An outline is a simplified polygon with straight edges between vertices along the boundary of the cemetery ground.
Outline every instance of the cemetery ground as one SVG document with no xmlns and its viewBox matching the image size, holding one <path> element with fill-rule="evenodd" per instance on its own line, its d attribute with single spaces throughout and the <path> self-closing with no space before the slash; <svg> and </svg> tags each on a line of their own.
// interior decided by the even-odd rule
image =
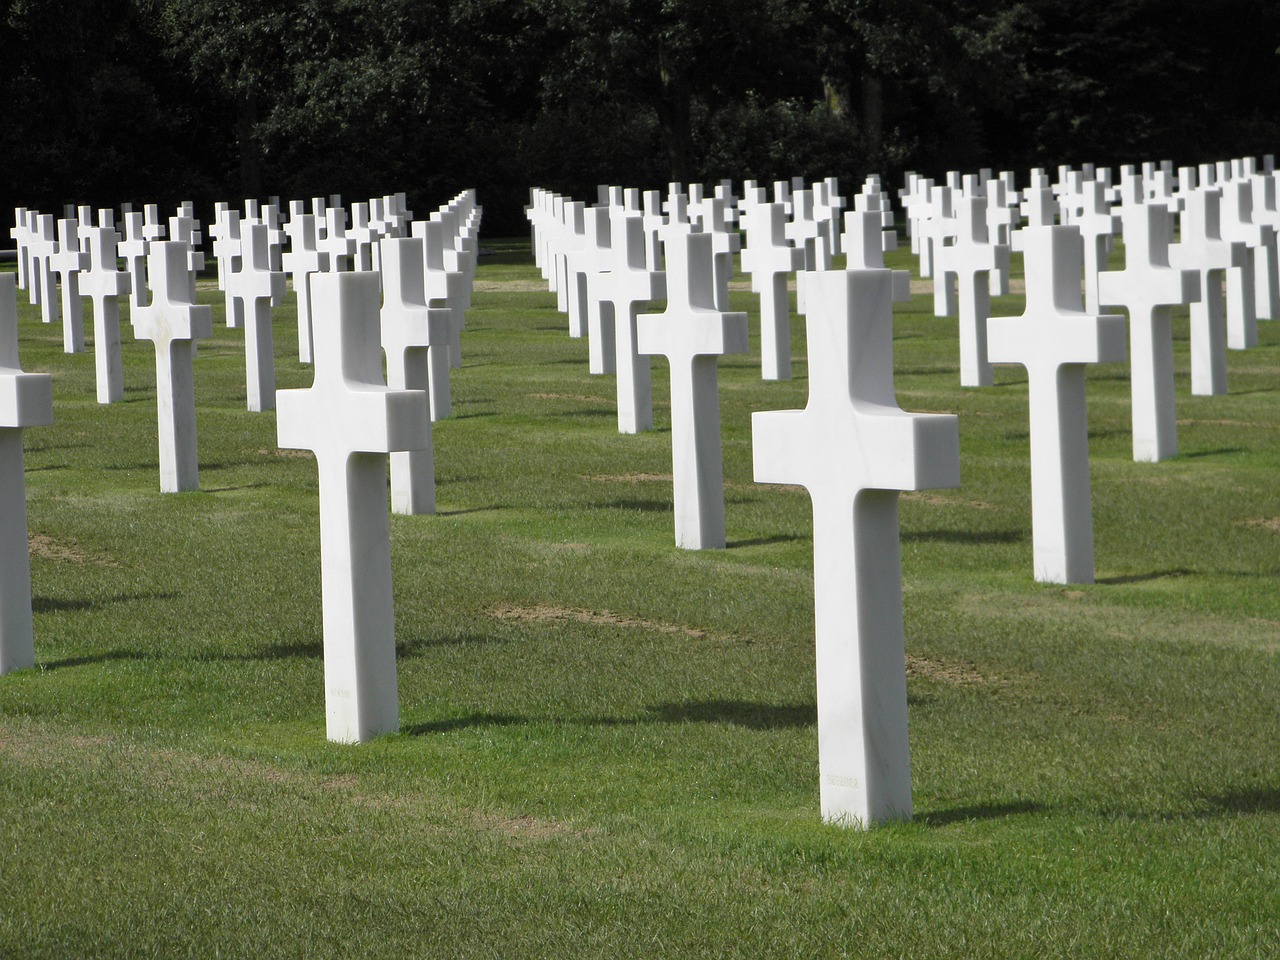
<svg viewBox="0 0 1280 960">
<path fill-rule="evenodd" d="M 1260 323 L 1260 347 L 1230 354 L 1230 396 L 1190 397 L 1186 310 L 1175 315 L 1180 456 L 1158 464 L 1132 462 L 1125 366 L 1090 367 L 1088 393 L 1097 585 L 1064 587 L 1032 581 L 1026 372 L 999 366 L 994 388 L 960 388 L 955 320 L 933 318 L 927 293 L 895 307 L 895 384 L 902 409 L 960 414 L 962 488 L 902 496 L 900 515 L 915 820 L 862 832 L 820 823 L 815 722 L 810 501 L 804 491 L 753 484 L 749 412 L 805 405 L 804 322 L 794 319 L 795 380 L 761 382 L 757 354 L 720 359 L 729 549 L 695 553 L 674 548 L 666 362 L 654 360 L 655 432 L 618 435 L 611 377 L 589 377 L 585 352 L 531 266 L 527 243 L 486 240 L 450 418 L 435 425 L 439 515 L 391 518 L 402 732 L 355 747 L 325 741 L 316 468 L 310 454 L 276 449 L 275 414 L 246 412 L 242 331 L 225 328 L 219 291 L 201 281 L 216 327 L 195 360 L 201 491 L 174 496 L 158 492 L 153 349 L 124 330 L 125 402 L 95 403 L 92 355 L 64 355 L 60 331 L 19 298 L 23 368 L 53 373 L 56 424 L 25 432 L 38 667 L 0 679 L 0 957 L 392 957 L 1265 957 L 1280 949 L 1280 322 Z M 292 295 L 274 317 L 279 387 L 309 386 L 310 370 L 297 364 Z M 1017 295 L 994 300 L 994 315 L 1020 313 Z M 755 296 L 735 289 L 732 306 L 754 313 Z"/>
</svg>

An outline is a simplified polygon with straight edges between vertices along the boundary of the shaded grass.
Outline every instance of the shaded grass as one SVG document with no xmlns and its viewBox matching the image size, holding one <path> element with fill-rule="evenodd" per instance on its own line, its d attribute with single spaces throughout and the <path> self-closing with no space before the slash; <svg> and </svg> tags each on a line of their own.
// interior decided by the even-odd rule
<svg viewBox="0 0 1280 960">
<path fill-rule="evenodd" d="M 894 365 L 903 409 L 960 413 L 963 487 L 901 499 L 915 822 L 862 834 L 821 825 L 817 815 L 810 503 L 803 492 L 752 483 L 749 412 L 805 405 L 804 324 L 794 323 L 795 379 L 762 384 L 755 354 L 720 363 L 729 550 L 694 554 L 673 549 L 666 363 L 654 362 L 655 432 L 617 435 L 611 377 L 592 377 L 549 293 L 476 292 L 454 386 L 455 418 L 435 426 L 439 515 L 392 518 L 402 732 L 357 749 L 324 743 L 315 462 L 275 448 L 275 416 L 245 411 L 242 335 L 220 325 L 196 361 L 201 492 L 159 495 L 150 344 L 126 342 L 126 403 L 104 408 L 93 402 L 92 358 L 62 355 L 60 333 L 21 303 L 23 367 L 55 375 L 56 425 L 26 432 L 39 667 L 0 681 L 0 956 L 905 956 L 1268 956 L 1277 950 L 1280 775 L 1272 758 L 1280 644 L 1278 440 L 1280 328 L 1263 323 L 1260 348 L 1231 355 L 1231 396 L 1188 396 L 1186 315 L 1175 322 L 1181 457 L 1154 466 L 1130 460 L 1125 366 L 1093 368 L 1088 383 L 1098 585 L 1066 588 L 1032 583 L 1025 372 L 999 367 L 993 389 L 959 389 L 955 321 L 935 318 L 924 295 L 896 308 Z M 484 241 L 483 279 L 533 279 L 520 242 Z M 307 386 L 311 374 L 294 360 L 291 304 L 275 316 L 279 386 Z M 1020 297 L 997 299 L 994 313 L 1019 313 Z M 733 308 L 754 310 L 753 296 L 735 291 Z"/>
</svg>

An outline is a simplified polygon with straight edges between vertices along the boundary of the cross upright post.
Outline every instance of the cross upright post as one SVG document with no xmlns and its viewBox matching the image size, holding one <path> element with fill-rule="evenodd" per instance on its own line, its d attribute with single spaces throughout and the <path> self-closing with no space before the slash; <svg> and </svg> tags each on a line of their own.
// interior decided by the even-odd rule
<svg viewBox="0 0 1280 960">
<path fill-rule="evenodd" d="M 30 568 L 22 437 L 24 428 L 50 424 L 54 421 L 50 375 L 22 372 L 18 356 L 16 276 L 12 274 L 0 274 L 0 674 L 35 666 Z"/>
<path fill-rule="evenodd" d="M 886 269 L 884 259 L 882 215 L 874 210 L 853 210 L 845 213 L 842 244 L 846 254 L 846 270 Z M 893 302 L 906 302 L 910 300 L 910 270 L 891 270 Z"/>
<path fill-rule="evenodd" d="M 282 303 L 285 290 L 285 274 L 271 269 L 268 228 L 264 223 L 245 225 L 241 231 L 240 269 L 227 277 L 226 296 L 240 307 L 238 311 L 245 319 L 245 340 L 247 399 L 248 409 L 254 412 L 275 409 L 274 345 L 271 319 L 272 307 Z"/>
<path fill-rule="evenodd" d="M 425 288 L 423 239 L 419 238 L 385 238 L 379 242 L 384 301 L 381 310 L 381 344 L 387 361 L 387 386 L 392 389 L 432 391 L 431 355 L 443 353 L 445 384 L 447 390 L 450 319 L 448 309 L 428 307 Z M 391 509 L 396 514 L 432 514 L 436 512 L 434 465 L 431 425 L 429 417 L 422 448 L 390 453 Z"/>
<path fill-rule="evenodd" d="M 332 205 L 325 212 L 326 228 L 324 237 L 319 240 L 318 248 L 329 256 L 330 271 L 353 270 L 352 261 L 356 254 L 356 239 L 347 234 L 346 217 L 345 210 L 340 206 Z"/>
<path fill-rule="evenodd" d="M 688 549 L 723 549 L 726 544 L 717 360 L 721 354 L 748 352 L 749 342 L 746 313 L 727 313 L 715 307 L 712 237 L 705 233 L 685 233 L 678 227 L 667 227 L 663 237 L 666 254 L 667 307 L 664 313 L 643 315 L 638 320 L 638 348 L 641 353 L 666 355 L 670 364 L 671 420 L 676 545 Z"/>
<path fill-rule="evenodd" d="M 1078 226 L 1030 226 L 1021 231 L 1027 286 L 1027 305 L 1022 316 L 993 318 L 988 321 L 991 362 L 1022 364 L 1028 371 L 1034 576 L 1037 581 L 1055 583 L 1093 583 L 1094 564 L 1085 390 L 1085 364 L 1123 361 L 1125 356 L 1125 318 L 1114 315 L 1094 316 L 1082 310 L 1080 280 L 1083 252 Z"/>
<path fill-rule="evenodd" d="M 810 308 L 807 315 L 810 391 L 806 409 L 760 412 L 751 415 L 755 482 L 803 485 L 812 498 L 818 727 L 821 813 L 826 821 L 863 827 L 912 815 L 898 509 L 898 492 L 959 485 L 958 427 L 955 416 L 905 413 L 898 407 L 893 388 L 892 337 L 893 279 L 887 269 L 810 273 Z"/>
<path fill-rule="evenodd" d="M 376 735 L 397 730 L 398 718 L 389 513 L 387 507 L 387 454 L 423 447 L 430 423 L 427 396 L 419 390 L 393 390 L 383 385 L 379 329 L 379 281 L 376 274 L 343 272 L 312 275 L 312 300 L 316 311 L 314 381 L 310 389 L 279 391 L 277 427 L 279 446 L 315 452 L 319 477 L 322 594 L 327 730 L 329 740 L 346 743 L 365 742 Z"/>
<path fill-rule="evenodd" d="M 148 272 L 152 289 L 152 304 L 131 310 L 135 338 L 153 341 L 156 355 L 160 485 L 163 493 L 198 489 L 198 459 L 194 394 L 193 351 L 195 339 L 212 336 L 212 308 L 206 305 L 198 306 L 190 302 L 188 278 L 188 245 L 180 241 L 157 241 L 150 244 Z"/>
<path fill-rule="evenodd" d="M 15 207 L 15 225 L 10 230 L 10 236 L 15 242 L 17 258 L 17 289 L 28 289 L 30 285 L 29 278 L 29 264 L 30 260 L 29 237 L 27 218 L 28 212 L 26 207 Z"/>
<path fill-rule="evenodd" d="M 1134 460 L 1141 462 L 1158 462 L 1177 454 L 1171 306 L 1190 303 L 1200 297 L 1199 273 L 1169 267 L 1169 246 L 1172 239 L 1172 216 L 1162 203 L 1124 203 L 1120 208 L 1125 248 L 1125 268 L 1121 271 L 1108 271 L 1098 274 L 1099 296 L 1101 304 L 1122 306 L 1129 315 L 1130 361 Z"/>
<path fill-rule="evenodd" d="M 81 293 L 93 303 L 94 343 L 97 399 L 100 404 L 108 404 L 123 399 L 123 381 L 119 313 L 119 297 L 128 294 L 131 288 L 131 279 L 128 273 L 117 270 L 117 255 L 118 235 L 111 227 L 103 226 L 87 229 L 89 267 L 85 273 Z"/>
<path fill-rule="evenodd" d="M 59 221 L 57 251 L 49 261 L 52 268 L 61 278 L 61 308 L 64 336 L 64 352 L 71 354 L 84 352 L 85 347 L 83 328 L 83 307 L 79 290 L 80 273 L 87 267 L 87 257 L 81 249 L 77 220 L 68 218 Z"/>
<path fill-rule="evenodd" d="M 804 253 L 788 242 L 786 235 L 786 213 L 784 204 L 761 202 L 751 204 L 741 221 L 746 231 L 746 244 L 741 254 L 742 270 L 750 275 L 752 290 L 758 294 L 761 337 L 762 378 L 766 380 L 783 380 L 791 378 L 790 304 L 787 290 L 788 278 L 804 265 Z"/>
<path fill-rule="evenodd" d="M 1274 242 L 1274 229 L 1255 223 L 1253 217 L 1253 191 L 1247 182 L 1224 179 L 1220 221 L 1221 236 L 1229 242 L 1245 242 L 1249 252 L 1248 263 L 1242 268 L 1232 268 L 1227 271 L 1226 292 L 1228 311 L 1228 348 L 1233 349 L 1246 349 L 1257 345 L 1257 320 L 1262 315 L 1257 298 L 1259 254 L 1260 248 L 1264 254 L 1267 241 Z"/>
</svg>

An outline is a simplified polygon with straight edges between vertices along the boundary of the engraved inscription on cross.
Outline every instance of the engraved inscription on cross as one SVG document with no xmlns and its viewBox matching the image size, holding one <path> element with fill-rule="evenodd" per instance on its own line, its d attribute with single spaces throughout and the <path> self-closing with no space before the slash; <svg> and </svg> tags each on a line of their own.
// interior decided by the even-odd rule
<svg viewBox="0 0 1280 960">
<path fill-rule="evenodd" d="M 638 318 L 638 348 L 641 353 L 666 355 L 670 364 L 671 426 L 676 545 L 688 549 L 723 549 L 726 544 L 717 360 L 721 354 L 747 352 L 749 344 L 746 314 L 719 311 L 715 306 L 712 236 L 705 233 L 685 233 L 679 225 L 664 228 L 663 241 L 666 254 L 666 312 Z"/>
<path fill-rule="evenodd" d="M 824 820 L 864 826 L 912 816 L 898 513 L 898 492 L 959 485 L 958 425 L 956 416 L 906 413 L 897 406 L 893 384 L 892 339 L 892 276 L 887 269 L 810 273 L 810 304 L 807 316 L 810 392 L 806 409 L 753 413 L 752 424 L 755 482 L 798 484 L 808 489 L 813 506 L 817 693 L 821 807 Z"/>
<path fill-rule="evenodd" d="M 315 321 L 314 384 L 308 389 L 279 391 L 277 420 L 278 442 L 282 448 L 313 450 L 319 473 L 319 505 L 327 732 L 330 741 L 359 743 L 397 728 L 398 722 L 389 512 L 387 506 L 387 454 L 424 447 L 430 426 L 427 396 L 421 391 L 390 389 L 383 384 L 379 326 L 379 277 L 371 273 L 318 273 L 311 278 Z"/>
<path fill-rule="evenodd" d="M 132 322 L 135 338 L 153 341 L 156 358 L 160 484 L 163 493 L 198 489 L 198 461 L 194 394 L 193 351 L 196 338 L 212 336 L 212 308 L 206 305 L 196 306 L 189 298 L 189 245 L 179 241 L 157 241 L 149 244 L 147 273 L 151 282 L 152 300 L 150 305 L 132 309 Z"/>
<path fill-rule="evenodd" d="M 50 375 L 22 372 L 18 355 L 16 279 L 14 274 L 0 274 L 0 675 L 35 665 L 30 571 L 22 437 L 25 427 L 45 425 L 54 422 Z"/>
</svg>

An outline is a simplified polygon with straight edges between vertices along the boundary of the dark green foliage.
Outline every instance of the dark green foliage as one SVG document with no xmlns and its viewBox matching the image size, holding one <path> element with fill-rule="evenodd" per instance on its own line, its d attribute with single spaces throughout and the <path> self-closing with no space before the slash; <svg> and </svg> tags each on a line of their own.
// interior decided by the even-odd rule
<svg viewBox="0 0 1280 960">
<path fill-rule="evenodd" d="M 1273 151 L 1280 136 L 1279 9 L 1265 0 L 1226 0 L 1209 8 L 1189 0 L 667 0 L 49 0 L 9 0 L 0 30 L 3 63 L 0 208 L 193 199 L 203 204 L 247 196 L 373 195 L 407 189 L 412 207 L 431 208 L 467 185 L 479 188 L 491 229 L 517 231 L 529 186 L 539 184 L 587 198 L 600 181 L 658 188 L 667 182 L 838 175 L 848 183 L 874 170 L 896 182 L 903 170 L 1016 169 L 1070 162 L 1123 163 L 1168 158 L 1187 163 Z"/>
</svg>

